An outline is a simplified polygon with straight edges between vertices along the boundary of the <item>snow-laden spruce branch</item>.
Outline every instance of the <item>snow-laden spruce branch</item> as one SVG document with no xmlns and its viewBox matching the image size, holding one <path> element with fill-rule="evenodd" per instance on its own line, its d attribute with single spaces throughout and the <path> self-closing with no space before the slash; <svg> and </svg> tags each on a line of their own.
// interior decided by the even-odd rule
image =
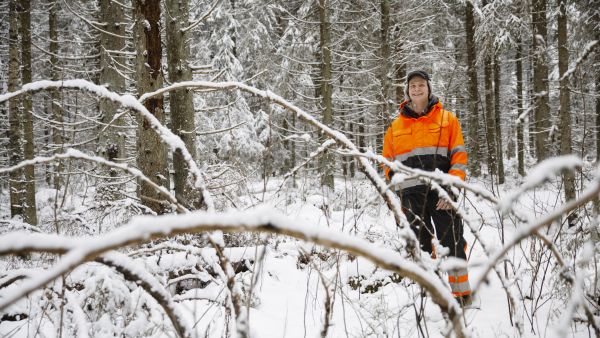
<svg viewBox="0 0 600 338">
<path fill-rule="evenodd" d="M 465 330 L 460 307 L 445 285 L 436 275 L 392 250 L 378 246 L 365 240 L 327 228 L 306 226 L 280 214 L 272 208 L 264 207 L 247 211 L 234 211 L 226 213 L 216 213 L 199 211 L 181 215 L 145 216 L 135 217 L 129 224 L 104 235 L 92 238 L 72 238 L 50 234 L 32 234 L 17 232 L 0 236 L 0 255 L 15 254 L 29 252 L 66 253 L 54 266 L 30 279 L 23 282 L 18 290 L 0 299 L 0 311 L 11 304 L 63 274 L 67 273 L 84 262 L 94 260 L 109 251 L 135 244 L 145 243 L 155 239 L 186 233 L 201 233 L 214 231 L 271 233 L 289 236 L 327 247 L 343 250 L 357 256 L 361 256 L 381 267 L 413 280 L 426 290 L 452 323 L 457 337 L 465 337 Z"/>
<path fill-rule="evenodd" d="M 162 88 L 156 91 L 144 94 L 140 97 L 139 102 L 142 102 L 153 97 L 162 95 L 171 91 L 186 88 L 222 90 L 240 90 L 247 93 L 268 99 L 272 103 L 277 105 L 295 114 L 298 118 L 319 130 L 319 131 L 337 142 L 341 147 L 345 147 L 348 151 L 360 153 L 358 147 L 343 133 L 335 130 L 319 121 L 313 116 L 309 114 L 297 106 L 278 95 L 268 90 L 261 90 L 240 82 L 185 81 L 177 83 L 167 87 Z M 361 165 L 360 167 L 382 197 L 392 212 L 396 221 L 400 228 L 399 234 L 407 243 L 407 252 L 418 260 L 420 256 L 419 246 L 415 235 L 409 228 L 405 217 L 401 210 L 400 202 L 395 193 L 387 188 L 387 184 L 379 175 L 377 171 L 366 158 L 358 156 L 357 158 Z"/>
<path fill-rule="evenodd" d="M 174 206 L 178 212 L 187 212 L 188 210 L 178 202 L 175 196 L 173 196 L 169 190 L 162 186 L 158 185 L 147 177 L 138 169 L 123 163 L 119 163 L 113 162 L 101 157 L 89 155 L 75 149 L 67 149 L 64 153 L 46 157 L 40 156 L 29 160 L 25 160 L 11 167 L 0 168 L 0 174 L 12 172 L 23 168 L 27 166 L 32 165 L 53 162 L 60 159 L 75 159 L 89 161 L 124 171 L 139 179 L 152 187 L 167 198 L 170 203 Z"/>
<path fill-rule="evenodd" d="M 27 93 L 51 89 L 74 89 L 85 90 L 98 96 L 118 103 L 127 108 L 130 108 L 139 113 L 150 125 L 161 138 L 165 144 L 169 146 L 173 152 L 180 150 L 185 161 L 194 179 L 195 187 L 201 191 L 203 198 L 208 210 L 214 209 L 212 198 L 207 189 L 203 177 L 203 173 L 196 163 L 182 140 L 170 130 L 159 122 L 156 117 L 150 113 L 144 105 L 134 97 L 128 94 L 120 95 L 102 86 L 97 85 L 85 80 L 78 79 L 78 80 L 50 81 L 44 80 L 26 84 L 19 90 L 0 95 L 0 103 Z"/>
</svg>

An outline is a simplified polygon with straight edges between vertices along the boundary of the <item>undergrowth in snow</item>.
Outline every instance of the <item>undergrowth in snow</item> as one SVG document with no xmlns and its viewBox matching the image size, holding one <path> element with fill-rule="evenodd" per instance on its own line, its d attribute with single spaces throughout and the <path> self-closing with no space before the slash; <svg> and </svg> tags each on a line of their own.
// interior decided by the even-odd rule
<svg viewBox="0 0 600 338">
<path fill-rule="evenodd" d="M 448 320 L 418 284 L 377 266 L 365 258 L 284 236 L 244 233 L 224 235 L 224 254 L 232 264 L 236 282 L 242 293 L 251 337 L 315 337 L 321 334 L 325 320 L 329 316 L 328 337 L 443 337 L 449 333 Z M 84 337 L 169 337 L 176 332 L 156 300 L 134 281 L 130 281 L 112 268 L 97 262 L 88 262 L 2 311 L 0 332 L 3 336 L 28 337 L 37 332 L 47 337 L 62 335 Z M 507 293 L 495 272 L 488 274 L 477 295 L 478 310 L 467 310 L 462 319 L 472 337 L 511 336 L 552 336 L 566 330 L 569 336 L 588 337 L 588 327 L 580 322 L 585 315 L 579 306 L 573 306 L 572 320 L 560 325 L 573 290 L 560 276 L 566 271 L 555 263 L 551 253 L 539 238 L 530 237 L 508 253 L 496 266 L 506 279 L 509 291 L 517 299 L 509 312 Z M 180 314 L 179 318 L 199 337 L 221 337 L 231 335 L 232 314 L 228 305 L 229 293 L 215 250 L 209 246 L 205 235 L 195 234 L 163 238 L 140 245 L 119 249 L 140 269 L 151 275 L 170 296 Z M 337 180 L 333 193 L 316 189 L 317 183 L 307 177 L 296 179 L 296 187 L 291 187 L 278 179 L 258 181 L 236 190 L 237 208 L 250 208 L 266 204 L 306 227 L 326 228 L 362 238 L 378 246 L 402 251 L 402 244 L 393 217 L 366 179 Z M 145 211 L 130 200 L 99 204 L 95 190 L 75 191 L 63 202 L 63 192 L 47 189 L 38 191 L 41 220 L 39 228 L 29 227 L 15 219 L 4 221 L 3 233 L 14 231 L 57 233 L 81 238 L 109 233 Z M 504 241 L 519 232 L 520 223 L 511 216 L 504 217 L 500 208 L 468 192 L 459 202 L 469 221 L 479 231 L 481 242 L 467 229 L 470 279 L 481 278 L 481 269 L 489 259 L 482 247 L 492 252 L 501 248 Z M 567 228 L 564 220 L 541 230 L 557 247 L 584 290 L 582 297 L 593 304 L 598 270 L 593 264 L 599 255 L 592 250 L 589 257 L 582 257 L 582 244 L 587 241 L 590 226 L 596 226 L 586 210 L 581 209 L 577 228 Z M 54 264 L 55 255 L 31 253 L 23 256 L 5 257 L 0 262 L 0 297 L 10 294 L 25 280 Z M 532 220 L 562 205 L 558 182 L 550 181 L 541 187 L 529 189 L 510 202 Z M 444 264 L 453 262 L 443 258 L 423 260 L 443 277 Z M 499 186 L 498 196 L 509 196 L 515 187 Z M 8 285 L 2 285 L 13 278 L 22 278 Z"/>
</svg>

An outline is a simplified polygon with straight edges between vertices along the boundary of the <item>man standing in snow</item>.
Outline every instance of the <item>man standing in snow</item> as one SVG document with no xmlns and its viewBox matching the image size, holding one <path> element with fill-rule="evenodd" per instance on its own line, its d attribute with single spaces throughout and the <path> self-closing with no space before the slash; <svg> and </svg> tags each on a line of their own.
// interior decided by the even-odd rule
<svg viewBox="0 0 600 338">
<path fill-rule="evenodd" d="M 466 175 L 467 155 L 459 122 L 454 114 L 445 110 L 437 97 L 433 95 L 429 75 L 424 71 L 419 70 L 408 73 L 406 80 L 405 95 L 407 99 L 400 104 L 400 113 L 387 130 L 384 139 L 382 155 L 390 160 L 398 161 L 409 167 L 430 171 L 439 170 L 464 180 Z M 441 245 L 449 249 L 449 255 L 466 260 L 466 242 L 463 236 L 463 222 L 448 202 L 438 196 L 437 192 L 424 182 L 415 178 L 403 180 L 397 187 L 402 203 L 402 208 L 420 243 L 421 248 L 435 257 L 436 253 L 432 245 L 434 233 Z M 471 304 L 471 293 L 467 269 L 459 269 L 448 274 L 452 293 L 461 304 Z M 391 179 L 390 170 L 386 167 L 386 175 Z"/>
</svg>

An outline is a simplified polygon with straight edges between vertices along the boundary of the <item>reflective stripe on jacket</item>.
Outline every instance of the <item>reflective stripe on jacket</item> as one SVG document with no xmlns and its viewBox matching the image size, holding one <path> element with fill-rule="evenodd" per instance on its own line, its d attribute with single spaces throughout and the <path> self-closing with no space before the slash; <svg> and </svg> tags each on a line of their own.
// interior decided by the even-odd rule
<svg viewBox="0 0 600 338">
<path fill-rule="evenodd" d="M 461 130 L 457 117 L 452 113 L 443 109 L 442 104 L 433 96 L 429 106 L 429 112 L 423 115 L 417 115 L 406 105 L 408 101 L 403 102 L 400 106 L 400 113 L 387 130 L 384 139 L 382 155 L 390 160 L 397 160 L 408 167 L 431 171 L 438 169 L 443 172 L 456 176 L 464 180 L 466 175 L 467 155 Z M 402 182 L 400 186 L 401 190 L 425 184 L 421 181 L 413 179 Z M 389 168 L 385 168 L 385 172 L 389 179 Z"/>
</svg>

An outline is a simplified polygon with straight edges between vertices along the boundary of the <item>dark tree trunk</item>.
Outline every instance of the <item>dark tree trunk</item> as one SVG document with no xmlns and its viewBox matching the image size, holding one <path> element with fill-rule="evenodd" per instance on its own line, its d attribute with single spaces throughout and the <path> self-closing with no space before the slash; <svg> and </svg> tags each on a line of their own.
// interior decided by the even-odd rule
<svg viewBox="0 0 600 338">
<path fill-rule="evenodd" d="M 59 7 L 59 3 L 54 0 L 48 0 L 49 12 L 49 34 L 50 40 L 49 44 L 50 58 L 50 79 L 57 82 L 60 78 L 59 61 L 57 56 L 59 52 L 57 22 L 57 15 Z M 64 146 L 63 135 L 64 131 L 63 120 L 63 112 L 62 107 L 59 103 L 61 95 L 60 90 L 52 90 L 50 93 L 50 102 L 49 106 L 51 115 L 57 126 L 52 128 L 51 135 L 55 154 L 64 152 Z M 53 171 L 52 180 L 55 189 L 60 189 L 61 185 L 61 174 L 63 171 L 63 162 L 59 160 L 53 166 Z"/>
<path fill-rule="evenodd" d="M 318 11 L 319 9 L 320 35 L 320 42 L 319 49 L 321 53 L 321 69 L 320 88 L 319 93 L 321 97 L 321 108 L 323 111 L 323 123 L 328 126 L 332 126 L 333 122 L 332 99 L 332 65 L 331 42 L 331 25 L 329 15 L 329 4 L 327 0 L 319 0 Z M 320 168 L 321 170 L 321 185 L 334 189 L 334 177 L 333 173 L 335 168 L 331 152 L 326 151 L 321 158 Z"/>
<path fill-rule="evenodd" d="M 110 0 L 99 0 L 100 16 L 100 20 L 105 24 L 104 29 L 105 32 L 99 32 L 101 48 L 100 51 L 100 84 L 105 86 L 112 91 L 121 94 L 125 92 L 126 86 L 125 78 L 121 75 L 125 70 L 122 66 L 126 64 L 126 59 L 121 55 L 109 51 L 122 51 L 125 47 L 125 40 L 123 37 L 126 33 L 125 13 L 123 7 L 120 3 Z M 119 107 L 118 104 L 109 100 L 104 99 L 100 101 L 100 109 L 102 113 L 102 121 L 105 125 L 110 123 L 112 127 L 106 128 L 100 136 L 100 155 L 112 161 L 122 161 L 125 157 L 125 139 L 124 134 L 118 128 L 124 125 L 123 119 L 112 121 Z M 111 170 L 110 175 L 115 176 L 116 172 Z"/>
<path fill-rule="evenodd" d="M 491 177 L 495 176 L 497 172 L 496 146 L 496 132 L 494 106 L 493 81 L 493 69 L 491 51 L 487 50 L 485 57 L 484 74 L 485 78 L 484 82 L 485 90 L 485 103 L 486 125 L 486 133 L 487 155 L 488 169 Z"/>
<path fill-rule="evenodd" d="M 467 112 L 468 116 L 468 128 L 466 145 L 467 145 L 469 157 L 469 170 L 472 176 L 476 177 L 480 177 L 479 140 L 479 118 L 478 109 L 479 105 L 478 92 L 478 85 L 475 42 L 474 34 L 475 22 L 473 14 L 473 4 L 467 0 L 465 8 L 465 24 L 466 36 L 467 58 L 468 92 Z"/>
<path fill-rule="evenodd" d="M 160 29 L 160 0 L 135 0 L 134 7 L 135 28 L 134 37 L 136 48 L 136 70 L 137 90 L 139 95 L 156 90 L 162 87 L 163 81 L 161 66 L 162 51 Z M 137 142 L 138 152 L 138 165 L 140 169 L 146 176 L 159 185 L 169 187 L 169 175 L 167 169 L 167 158 L 165 148 L 160 138 L 146 119 L 139 118 L 138 123 L 138 138 Z M 166 212 L 166 207 L 157 191 L 146 184 L 140 184 L 139 195 L 143 203 L 155 212 L 159 214 Z M 146 100 L 144 105 L 152 115 L 156 117 L 160 123 L 164 123 L 163 95 Z"/>
<path fill-rule="evenodd" d="M 523 112 L 523 64 L 522 60 L 523 56 L 521 42 L 519 38 L 517 41 L 516 53 L 515 57 L 516 61 L 516 87 L 517 109 L 517 113 L 519 117 Z M 525 151 L 524 146 L 524 130 L 523 126 L 525 122 L 522 120 L 517 125 L 517 150 L 518 172 L 520 176 L 525 176 L 524 163 L 524 155 Z"/>
<path fill-rule="evenodd" d="M 17 12 L 17 0 L 10 0 L 9 5 L 9 49 L 8 82 L 8 91 L 13 92 L 17 90 L 19 85 L 19 71 L 20 67 L 18 37 L 19 19 Z M 8 135 L 9 143 L 9 165 L 14 166 L 21 162 L 23 158 L 22 139 L 21 113 L 19 109 L 18 99 L 12 99 L 8 101 L 9 127 Z M 10 201 L 11 217 L 19 215 L 23 215 L 23 193 L 24 186 L 22 169 L 10 173 L 9 179 Z"/>
<path fill-rule="evenodd" d="M 189 35 L 183 29 L 189 26 L 189 0 L 166 0 L 166 6 L 167 12 L 165 16 L 165 21 L 167 41 L 167 51 L 169 78 L 172 83 L 192 80 L 192 72 L 190 66 L 190 56 Z M 184 142 L 192 157 L 196 160 L 196 139 L 195 112 L 193 102 L 193 93 L 187 89 L 170 92 L 170 106 L 172 126 L 174 131 Z M 192 209 L 199 209 L 202 205 L 202 195 L 193 187 L 188 166 L 180 151 L 176 151 L 173 155 L 173 164 L 175 173 L 174 178 L 175 191 L 178 201 Z"/>
<path fill-rule="evenodd" d="M 503 160 L 503 147 L 501 127 L 502 125 L 501 121 L 500 104 L 500 91 L 501 87 L 500 70 L 500 66 L 499 57 L 496 55 L 494 58 L 494 112 L 496 145 L 497 171 L 498 183 L 502 185 L 505 181 L 504 167 Z"/>
<path fill-rule="evenodd" d="M 567 155 L 572 153 L 571 126 L 570 95 L 569 80 L 568 77 L 560 81 L 559 107 L 560 129 L 560 155 Z M 566 0 L 559 0 L 558 5 L 559 9 L 557 18 L 558 30 L 558 60 L 559 76 L 562 77 L 568 69 L 569 63 L 569 53 L 568 49 Z M 575 178 L 572 171 L 568 171 L 563 174 L 565 201 L 573 200 L 576 196 L 575 187 Z M 569 226 L 574 225 L 575 218 L 572 213 L 569 217 Z"/>
<path fill-rule="evenodd" d="M 548 75 L 547 42 L 546 0 L 532 0 L 533 43 L 534 83 L 534 113 L 536 154 L 538 162 L 546 159 L 549 155 L 550 143 L 549 143 L 550 111 L 548 103 L 549 92 Z"/>
<path fill-rule="evenodd" d="M 20 24 L 21 46 L 21 70 L 22 84 L 31 83 L 32 79 L 31 56 L 31 7 L 30 0 L 20 0 Z M 33 164 L 25 167 L 24 171 L 25 175 L 25 189 L 24 218 L 26 222 L 33 225 L 37 225 L 37 215 L 35 193 L 36 195 L 35 176 L 35 170 Z M 35 151 L 34 144 L 33 126 L 32 103 L 32 99 L 30 94 L 23 95 L 23 114 L 24 158 L 26 160 L 33 159 Z"/>
</svg>

